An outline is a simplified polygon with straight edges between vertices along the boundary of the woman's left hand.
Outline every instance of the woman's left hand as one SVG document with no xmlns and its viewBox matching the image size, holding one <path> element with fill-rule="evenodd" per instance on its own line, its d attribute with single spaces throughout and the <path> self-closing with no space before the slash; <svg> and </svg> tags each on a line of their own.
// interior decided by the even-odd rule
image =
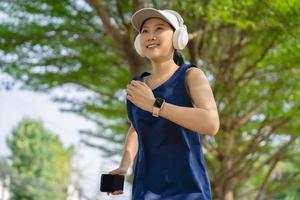
<svg viewBox="0 0 300 200">
<path fill-rule="evenodd" d="M 145 111 L 152 112 L 152 108 L 155 101 L 155 97 L 151 89 L 143 82 L 135 80 L 132 80 L 130 84 L 127 85 L 127 99 L 131 101 L 134 104 Z"/>
</svg>

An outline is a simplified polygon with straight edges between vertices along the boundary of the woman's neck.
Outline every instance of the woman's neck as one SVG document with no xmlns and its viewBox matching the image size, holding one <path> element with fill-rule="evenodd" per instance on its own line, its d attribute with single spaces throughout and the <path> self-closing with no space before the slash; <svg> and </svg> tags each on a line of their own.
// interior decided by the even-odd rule
<svg viewBox="0 0 300 200">
<path fill-rule="evenodd" d="M 161 61 L 159 62 L 151 61 L 152 67 L 152 74 L 151 72 L 152 77 L 164 77 L 162 76 L 167 75 L 171 73 L 169 72 L 175 71 L 178 67 L 178 65 L 172 60 L 174 59 L 170 59 L 170 60 Z"/>
</svg>

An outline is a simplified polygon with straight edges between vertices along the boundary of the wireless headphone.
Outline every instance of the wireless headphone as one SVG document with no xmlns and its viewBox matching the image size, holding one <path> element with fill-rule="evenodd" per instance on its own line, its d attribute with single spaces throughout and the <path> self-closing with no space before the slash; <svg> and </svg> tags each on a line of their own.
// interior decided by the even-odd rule
<svg viewBox="0 0 300 200">
<path fill-rule="evenodd" d="M 171 15 L 170 14 L 176 17 L 179 26 L 176 28 L 173 26 L 175 29 L 174 33 L 173 34 L 173 47 L 176 49 L 180 50 L 184 49 L 188 42 L 188 34 L 186 25 L 184 25 L 184 22 L 181 16 L 176 12 L 172 10 L 163 10 L 167 15 Z M 134 45 L 135 49 L 140 56 L 144 57 L 145 55 L 143 54 L 141 46 L 140 41 L 141 34 L 139 33 L 136 37 L 134 43 Z"/>
</svg>

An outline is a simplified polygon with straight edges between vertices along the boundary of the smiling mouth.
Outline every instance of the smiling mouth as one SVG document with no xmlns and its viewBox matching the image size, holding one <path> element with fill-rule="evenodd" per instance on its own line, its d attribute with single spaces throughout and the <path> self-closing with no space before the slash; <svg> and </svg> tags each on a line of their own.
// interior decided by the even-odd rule
<svg viewBox="0 0 300 200">
<path fill-rule="evenodd" d="M 159 46 L 159 44 L 150 44 L 145 47 L 147 48 L 154 48 Z"/>
</svg>

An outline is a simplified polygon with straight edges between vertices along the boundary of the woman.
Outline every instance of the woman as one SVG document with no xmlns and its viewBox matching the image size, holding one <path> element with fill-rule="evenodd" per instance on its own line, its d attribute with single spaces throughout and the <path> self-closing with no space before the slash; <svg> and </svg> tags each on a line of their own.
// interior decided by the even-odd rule
<svg viewBox="0 0 300 200">
<path fill-rule="evenodd" d="M 146 72 L 134 77 L 131 83 L 127 85 L 127 107 L 128 117 L 131 123 L 126 140 L 124 151 L 120 167 L 110 172 L 112 174 L 126 175 L 128 169 L 136 156 L 132 194 L 132 200 L 211 200 L 211 194 L 210 183 L 205 164 L 201 143 L 201 135 L 215 135 L 219 128 L 219 116 L 211 88 L 205 74 L 198 68 L 192 65 L 184 64 L 181 56 L 178 51 L 186 46 L 188 39 L 188 34 L 182 18 L 177 12 L 170 10 L 158 10 L 151 8 L 145 8 L 136 12 L 132 17 L 132 25 L 139 33 L 135 41 L 135 47 L 138 53 L 151 61 L 152 67 L 152 73 Z M 122 191 L 114 191 L 112 195 L 122 194 Z"/>
</svg>

